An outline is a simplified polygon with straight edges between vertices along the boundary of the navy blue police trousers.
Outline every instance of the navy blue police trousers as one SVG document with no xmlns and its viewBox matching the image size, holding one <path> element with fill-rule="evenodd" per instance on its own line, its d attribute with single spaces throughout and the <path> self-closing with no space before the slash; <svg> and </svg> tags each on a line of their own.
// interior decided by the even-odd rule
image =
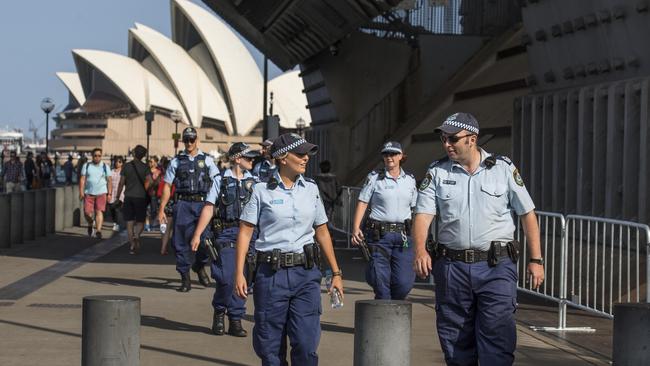
<svg viewBox="0 0 650 366">
<path fill-rule="evenodd" d="M 202 209 L 205 203 L 203 202 L 193 202 L 180 200 L 175 203 L 173 211 L 174 222 L 173 223 L 174 229 L 172 239 L 172 246 L 174 247 L 176 258 L 176 270 L 181 274 L 189 273 L 190 267 L 197 269 L 209 263 L 209 258 L 202 246 L 200 246 L 193 258 L 190 243 L 196 227 Z M 204 239 L 209 232 L 207 228 L 200 238 Z"/>
<path fill-rule="evenodd" d="M 375 295 L 375 299 L 398 300 L 404 300 L 413 287 L 415 279 L 415 274 L 413 267 L 414 253 L 410 238 L 407 238 L 408 242 L 408 247 L 404 247 L 404 242 L 401 233 L 395 232 L 388 232 L 377 241 L 369 241 L 368 245 L 371 248 L 372 254 L 371 260 L 366 269 L 366 281 L 373 288 Z M 366 238 L 372 238 L 372 233 L 367 233 Z"/>
<path fill-rule="evenodd" d="M 516 307 L 516 289 L 517 277 L 516 266 L 509 257 L 504 257 L 493 267 L 489 267 L 487 261 L 470 264 L 445 258 L 438 258 L 432 266 L 435 284 L 437 331 L 447 365 L 488 365 L 492 366 L 513 365 L 516 342 L 516 332 L 514 314 Z"/>
<path fill-rule="evenodd" d="M 253 330 L 253 347 L 256 353 L 261 359 L 263 366 L 275 366 L 286 365 L 286 347 L 283 343 L 285 338 L 284 334 L 288 335 L 291 348 L 291 365 L 311 366 L 318 365 L 318 359 L 317 350 L 320 339 L 321 330 L 320 325 L 320 316 L 322 312 L 321 301 L 321 271 L 316 267 L 309 269 L 299 266 L 281 269 L 274 271 L 270 264 L 259 264 L 254 284 L 255 324 Z"/>
</svg>

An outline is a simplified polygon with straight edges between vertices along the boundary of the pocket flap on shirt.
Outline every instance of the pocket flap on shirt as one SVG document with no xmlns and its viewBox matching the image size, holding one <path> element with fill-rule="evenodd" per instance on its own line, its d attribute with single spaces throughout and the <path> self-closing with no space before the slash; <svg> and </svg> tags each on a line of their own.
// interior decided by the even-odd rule
<svg viewBox="0 0 650 366">
<path fill-rule="evenodd" d="M 436 193 L 436 195 L 439 199 L 444 200 L 449 200 L 455 198 L 460 190 L 457 186 L 453 185 L 441 185 L 437 188 Z"/>
<path fill-rule="evenodd" d="M 483 183 L 481 186 L 481 190 L 489 195 L 497 197 L 503 195 L 506 191 L 507 187 L 499 185 L 492 183 Z"/>
</svg>

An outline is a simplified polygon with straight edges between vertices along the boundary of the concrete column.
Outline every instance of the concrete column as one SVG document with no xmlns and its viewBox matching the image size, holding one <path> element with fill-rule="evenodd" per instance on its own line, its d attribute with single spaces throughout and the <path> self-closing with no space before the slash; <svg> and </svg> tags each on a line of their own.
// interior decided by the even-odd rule
<svg viewBox="0 0 650 366">
<path fill-rule="evenodd" d="M 73 188 L 70 186 L 65 186 L 64 189 L 64 217 L 63 226 L 66 228 L 73 226 L 73 203 L 74 205 Z"/>
<path fill-rule="evenodd" d="M 32 218 L 34 222 L 34 237 L 40 237 L 45 236 L 46 207 L 46 198 L 47 196 L 46 189 L 40 189 L 34 191 L 34 214 Z"/>
<path fill-rule="evenodd" d="M 56 191 L 54 188 L 46 189 L 46 206 L 45 225 L 46 235 L 50 234 L 55 232 L 55 221 L 56 199 Z"/>
<path fill-rule="evenodd" d="M 73 221 L 72 226 L 82 226 L 82 223 L 85 223 L 83 212 L 83 202 L 79 198 L 79 189 L 78 185 L 72 187 L 73 203 Z"/>
<path fill-rule="evenodd" d="M 619 366 L 644 366 L 650 364 L 650 338 L 647 333 L 650 328 L 650 303 L 619 303 L 614 305 L 613 344 L 613 364 Z"/>
<path fill-rule="evenodd" d="M 7 248 L 11 246 L 11 213 L 10 194 L 0 194 L 0 248 Z"/>
<path fill-rule="evenodd" d="M 64 226 L 65 206 L 65 187 L 56 187 L 55 190 L 55 197 L 54 220 L 54 230 L 59 231 L 63 230 Z"/>
<path fill-rule="evenodd" d="M 83 298 L 82 335 L 82 366 L 139 366 L 140 335 L 140 298 L 128 296 L 88 296 Z"/>
<path fill-rule="evenodd" d="M 23 200 L 24 192 L 10 194 L 10 211 L 12 219 L 11 221 L 10 236 L 11 237 L 10 242 L 12 244 L 19 244 L 24 242 L 23 235 Z"/>
<path fill-rule="evenodd" d="M 35 208 L 35 191 L 24 191 L 23 194 L 23 217 L 22 215 L 23 223 L 23 240 L 26 241 L 35 239 L 35 228 L 34 224 Z"/>
<path fill-rule="evenodd" d="M 406 301 L 390 300 L 363 300 L 355 302 L 354 366 L 410 366 L 411 331 L 412 304 Z"/>
</svg>

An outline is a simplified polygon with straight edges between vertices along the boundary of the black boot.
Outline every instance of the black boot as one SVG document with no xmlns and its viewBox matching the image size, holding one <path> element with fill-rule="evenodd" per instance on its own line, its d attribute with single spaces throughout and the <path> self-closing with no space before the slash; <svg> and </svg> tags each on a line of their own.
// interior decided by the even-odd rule
<svg viewBox="0 0 650 366">
<path fill-rule="evenodd" d="M 213 334 L 218 335 L 222 335 L 224 334 L 225 326 L 225 311 L 220 311 L 216 310 L 214 311 L 212 329 Z"/>
<path fill-rule="evenodd" d="M 235 320 L 229 319 L 229 325 L 228 334 L 229 334 L 236 337 L 246 337 L 247 335 L 247 331 L 242 327 L 241 320 Z"/>
<path fill-rule="evenodd" d="M 189 292 L 191 289 L 191 284 L 190 277 L 189 273 L 184 273 L 182 274 L 181 275 L 181 284 L 180 288 L 177 289 L 178 292 Z"/>
<path fill-rule="evenodd" d="M 209 287 L 211 283 L 204 266 L 200 267 L 192 267 L 192 270 L 196 273 L 197 273 L 199 281 L 204 287 Z"/>
</svg>

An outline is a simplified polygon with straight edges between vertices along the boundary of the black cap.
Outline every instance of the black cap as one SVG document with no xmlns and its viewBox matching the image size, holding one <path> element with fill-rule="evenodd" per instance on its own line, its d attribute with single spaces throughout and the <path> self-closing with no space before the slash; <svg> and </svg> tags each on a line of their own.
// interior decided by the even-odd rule
<svg viewBox="0 0 650 366">
<path fill-rule="evenodd" d="M 197 132 L 195 128 L 193 127 L 188 127 L 184 129 L 182 133 L 182 137 L 183 139 L 188 138 L 197 138 Z"/>
<path fill-rule="evenodd" d="M 304 154 L 315 155 L 318 151 L 318 146 L 307 142 L 304 138 L 297 134 L 293 133 L 285 133 L 275 139 L 271 148 L 271 154 L 274 159 L 288 152 L 292 152 L 298 154 Z"/>
<path fill-rule="evenodd" d="M 444 121 L 442 125 L 435 129 L 435 132 L 443 132 L 452 135 L 457 133 L 463 130 L 466 130 L 472 133 L 477 134 L 479 133 L 479 124 L 476 118 L 472 115 L 468 113 L 455 113 L 450 116 Z"/>
<path fill-rule="evenodd" d="M 228 157 L 231 159 L 242 157 L 254 158 L 260 155 L 259 151 L 252 150 L 250 146 L 243 142 L 236 142 L 229 148 L 228 153 Z"/>
<path fill-rule="evenodd" d="M 265 140 L 260 144 L 265 147 L 269 147 L 269 146 L 273 145 L 273 140 L 271 139 L 267 139 Z"/>
<path fill-rule="evenodd" d="M 403 151 L 400 143 L 395 141 L 389 141 L 384 144 L 382 148 L 381 153 L 396 153 L 400 154 L 404 152 Z"/>
</svg>

